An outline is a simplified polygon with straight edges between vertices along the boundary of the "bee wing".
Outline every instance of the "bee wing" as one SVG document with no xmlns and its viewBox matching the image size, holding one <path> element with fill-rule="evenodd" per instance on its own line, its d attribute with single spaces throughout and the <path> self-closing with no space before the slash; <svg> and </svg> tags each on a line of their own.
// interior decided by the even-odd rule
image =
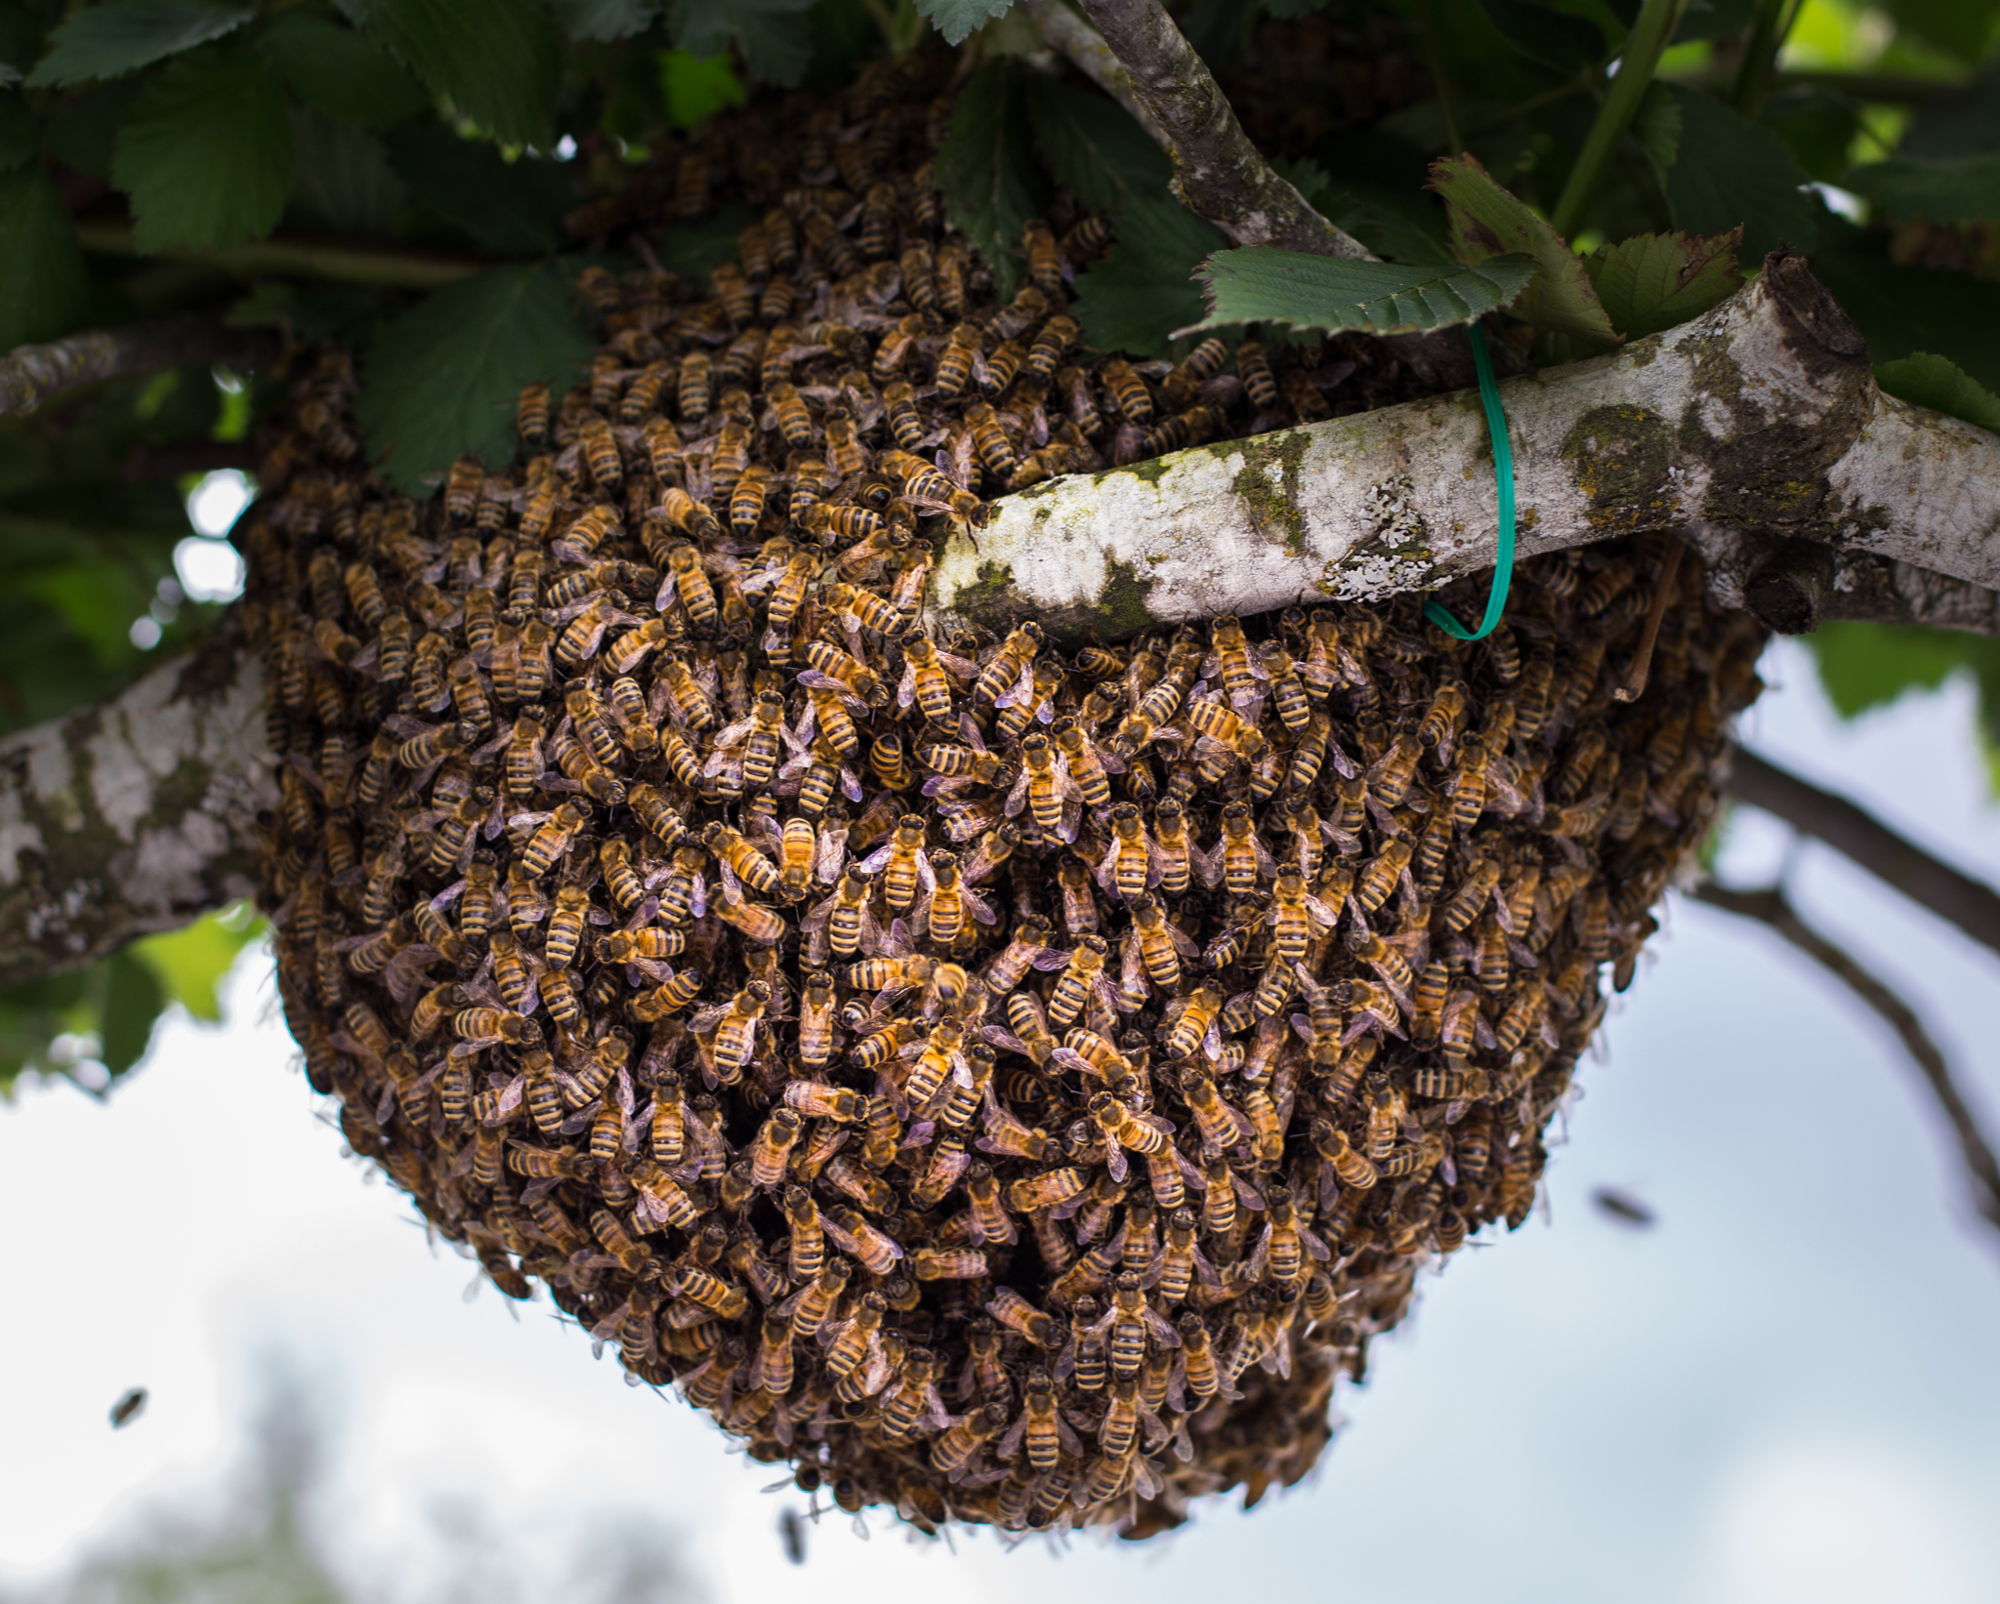
<svg viewBox="0 0 2000 1604">
<path fill-rule="evenodd" d="M 877 874 L 885 867 L 894 849 L 892 841 L 881 846 L 860 861 L 857 867 L 860 873 L 867 875 Z"/>
<path fill-rule="evenodd" d="M 989 926 L 998 923 L 997 914 L 990 899 L 966 887 L 961 894 L 963 903 L 967 912 L 976 922 Z"/>
<path fill-rule="evenodd" d="M 1219 842 L 1214 849 L 1206 851 L 1190 843 L 1188 851 L 1190 865 L 1196 877 L 1205 888 L 1212 890 L 1221 883 L 1223 872 L 1223 848 Z"/>
<path fill-rule="evenodd" d="M 1142 960 L 1139 933 L 1136 925 L 1128 928 L 1122 943 L 1120 984 L 1126 996 L 1145 997 L 1149 994 L 1146 971 Z"/>
<path fill-rule="evenodd" d="M 1004 813 L 1010 817 L 1020 814 L 1025 804 L 1027 787 L 1030 776 L 1024 768 L 1005 798 Z"/>
<path fill-rule="evenodd" d="M 914 662 L 906 661 L 896 692 L 895 702 L 898 709 L 907 709 L 915 699 L 916 675 Z"/>
</svg>

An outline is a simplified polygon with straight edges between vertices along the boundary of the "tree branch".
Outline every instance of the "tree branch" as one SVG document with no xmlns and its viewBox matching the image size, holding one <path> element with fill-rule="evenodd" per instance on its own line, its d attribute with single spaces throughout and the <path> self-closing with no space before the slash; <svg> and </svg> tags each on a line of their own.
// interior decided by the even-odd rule
<svg viewBox="0 0 2000 1604">
<path fill-rule="evenodd" d="M 1593 359 L 1502 382 L 1514 459 L 1523 557 L 1642 531 L 1680 531 L 1704 554 L 1717 600 L 1736 607 L 1772 545 L 1793 536 L 1832 547 L 1828 616 L 1848 597 L 1877 617 L 1897 601 L 1950 613 L 1958 628 L 1997 621 L 1966 594 L 2000 590 L 2000 436 L 1879 393 L 1860 336 L 1797 257 L 1775 254 L 1750 286 L 1700 318 Z M 1066 635 L 1127 636 L 1154 623 L 1431 588 L 1493 565 L 1499 532 L 1491 453 L 1477 394 L 1467 391 L 1183 451 L 1128 468 L 1053 480 L 995 502 L 987 527 L 953 534 L 940 554 L 934 602 L 946 611 L 1003 627 L 1030 615 Z M 1887 559 L 1948 583 L 1917 582 Z"/>
<path fill-rule="evenodd" d="M 267 364 L 280 354 L 281 338 L 270 329 L 231 328 L 199 317 L 178 317 L 77 333 L 49 343 L 20 346 L 0 356 L 0 417 L 30 413 L 58 394 L 122 374 L 153 372 L 190 363 L 212 363 L 247 369 Z"/>
<path fill-rule="evenodd" d="M 1991 950 L 2000 954 L 2000 892 L 1952 867 L 1884 825 L 1853 802 L 1811 784 L 1746 749 L 1739 749 L 1733 758 L 1729 788 L 1737 799 L 1771 814 L 1829 846 Z"/>
<path fill-rule="evenodd" d="M 1275 245 L 1334 256 L 1373 259 L 1368 249 L 1321 216 L 1267 163 L 1248 138 L 1213 75 L 1157 0 L 1078 0 L 1108 49 L 1129 76 L 1131 92 L 1149 116 L 1142 118 L 1173 159 L 1176 192 L 1188 207 L 1218 226 L 1239 245 Z M 1069 54 L 1067 46 L 1045 32 L 1051 44 Z M 1036 7 L 1038 24 L 1045 8 Z"/>
<path fill-rule="evenodd" d="M 111 700 L 0 740 L 0 987 L 75 967 L 150 932 L 174 928 L 223 902 L 253 894 L 257 885 L 257 815 L 276 806 L 273 760 L 265 737 L 261 668 L 236 629 L 229 628 L 193 652 L 157 668 Z"/>
<path fill-rule="evenodd" d="M 320 278 L 385 287 L 427 290 L 442 288 L 503 262 L 462 254 L 391 244 L 370 245 L 282 234 L 227 248 L 171 247 L 145 254 L 151 259 L 193 262 L 243 277 L 273 274 Z M 116 255 L 139 255 L 131 223 L 119 221 L 81 220 L 75 225 L 78 242 L 87 250 Z"/>
<path fill-rule="evenodd" d="M 1024 7 L 1045 43 L 1062 55 L 1120 104 L 1162 148 L 1171 152 L 1172 140 L 1134 90 L 1130 75 L 1098 32 L 1060 0 L 1023 0 Z"/>
<path fill-rule="evenodd" d="M 1956 1137 L 1977 1212 L 1989 1223 L 2000 1229 L 2000 1161 L 1981 1130 L 1977 1118 L 1953 1078 L 1948 1061 L 1912 1007 L 1843 948 L 1807 924 L 1794 909 L 1782 889 L 1739 890 L 1706 883 L 1690 893 L 1698 901 L 1765 924 L 1834 975 L 1892 1028 L 1919 1070 Z"/>
</svg>

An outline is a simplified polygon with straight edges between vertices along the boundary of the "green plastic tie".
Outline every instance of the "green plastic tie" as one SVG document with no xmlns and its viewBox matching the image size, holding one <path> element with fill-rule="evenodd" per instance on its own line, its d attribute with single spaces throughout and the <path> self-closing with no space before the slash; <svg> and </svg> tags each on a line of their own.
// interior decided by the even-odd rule
<svg viewBox="0 0 2000 1604">
<path fill-rule="evenodd" d="M 1516 542 L 1515 480 L 1506 419 L 1483 334 L 1477 322 L 1466 325 L 1472 347 L 1481 400 L 1491 442 L 1498 493 L 1499 529 L 1497 556 L 1488 600 L 1479 627 L 1468 632 L 1442 605 L 1434 601 L 1425 604 L 1424 616 L 1454 638 L 1473 642 L 1484 638 L 1494 630 L 1503 614 L 1511 584 Z"/>
</svg>

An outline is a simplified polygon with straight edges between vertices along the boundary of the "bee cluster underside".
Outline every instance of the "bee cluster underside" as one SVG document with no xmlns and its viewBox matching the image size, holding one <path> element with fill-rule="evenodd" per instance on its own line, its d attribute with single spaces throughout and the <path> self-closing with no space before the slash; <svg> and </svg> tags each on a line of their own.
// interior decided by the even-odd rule
<svg viewBox="0 0 2000 1604">
<path fill-rule="evenodd" d="M 642 1381 L 677 1386 L 763 1458 L 852 1508 L 883 1502 L 913 1522 L 1162 1529 L 1198 1494 L 1296 1481 L 1327 1441 L 1331 1386 L 1408 1307 L 1417 1271 L 1490 1222 L 1527 1217 L 1545 1158 L 1542 1134 L 1603 1011 L 1603 966 L 1628 975 L 1666 881 L 1709 817 L 1727 717 L 1754 692 L 1755 626 L 1706 607 L 1698 575 L 1627 543 L 1525 562 L 1501 629 L 1468 646 L 1423 623 L 1417 603 L 1327 606 L 1060 653 L 1030 624 L 997 638 L 942 635 L 923 610 L 926 537 L 1026 479 L 1324 413 L 1325 358 L 1206 346 L 1172 370 L 1077 352 L 1067 283 L 1106 231 L 1075 214 L 1029 230 L 1023 288 L 1004 299 L 943 219 L 926 163 L 942 121 L 917 69 L 885 66 L 841 97 L 731 117 L 583 220 L 633 244 L 733 200 L 760 214 L 705 285 L 653 270 L 582 276 L 604 336 L 586 387 L 521 397 L 519 460 L 498 474 L 464 462 L 427 504 L 394 496 L 358 456 L 346 360 L 331 354 L 303 379 L 244 536 L 284 796 L 267 857 L 284 1005 L 315 1087 L 339 1096 L 343 1131 L 516 1298 L 539 1280 Z M 1660 584 L 1672 584 L 1643 698 L 1612 701 Z"/>
</svg>

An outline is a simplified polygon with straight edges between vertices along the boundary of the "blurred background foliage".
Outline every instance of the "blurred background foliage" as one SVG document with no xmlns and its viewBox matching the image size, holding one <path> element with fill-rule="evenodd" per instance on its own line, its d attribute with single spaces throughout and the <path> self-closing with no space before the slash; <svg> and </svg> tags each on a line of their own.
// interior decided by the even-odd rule
<svg viewBox="0 0 2000 1604">
<path fill-rule="evenodd" d="M 945 37 L 971 73 L 937 170 L 955 216 L 1005 279 L 1018 227 L 1053 181 L 1114 218 L 1121 243 L 1077 285 L 1088 339 L 1150 355 L 1202 309 L 1191 273 L 1221 240 L 1165 194 L 1166 161 L 1105 98 L 1030 70 L 1040 42 L 1009 0 L 0 0 L 0 349 L 175 313 L 282 330 L 291 350 L 334 339 L 359 352 L 366 449 L 397 484 L 421 493 L 457 455 L 506 449 L 506 410 L 524 371 L 565 374 L 591 347 L 567 278 L 606 256 L 589 201 L 620 190 L 686 132 L 757 93 L 836 88 L 866 59 Z M 1803 252 L 1867 334 L 1886 389 L 1993 427 L 2000 405 L 2000 0 L 1684 0 L 1677 31 L 1570 242 L 1581 253 L 1652 230 L 1718 235 L 1741 225 L 1745 264 L 1782 241 Z M 1445 255 L 1445 212 L 1425 180 L 1435 157 L 1464 150 L 1525 202 L 1552 213 L 1641 9 L 1641 0 L 1180 0 L 1173 8 L 1260 140 L 1321 209 L 1387 259 L 1418 264 Z M 0 735 L 101 698 L 214 623 L 238 584 L 224 540 L 253 482 L 255 433 L 286 387 L 284 364 L 253 376 L 192 367 L 107 381 L 0 424 Z M 213 1018 L 215 981 L 259 925 L 236 908 L 77 972 L 0 994 L 0 1092 L 23 1070 L 68 1075 L 98 1091 L 138 1062 L 163 1007 Z M 2000 754 L 2000 642 L 1913 630 L 1840 624 L 1813 642 L 1827 689 L 1850 716 L 1962 672 L 1979 683 L 1985 750 Z M 729 252 L 748 215 L 729 208 L 660 237 L 661 265 L 697 276 Z M 1009 212 L 980 211 L 970 186 L 997 173 Z"/>
<path fill-rule="evenodd" d="M 33 1589 L 0 1588 L 0 1604 L 413 1604 L 529 1604 L 544 1597 L 550 1566 L 567 1604 L 682 1604 L 702 1597 L 661 1528 L 632 1516 L 599 1515 L 582 1527 L 563 1519 L 526 1533 L 503 1525 L 474 1492 L 434 1500 L 420 1533 L 397 1552 L 366 1554 L 335 1538 L 343 1524 L 328 1517 L 339 1500 L 327 1469 L 336 1438 L 329 1411 L 316 1402 L 301 1358 L 267 1350 L 254 1363 L 255 1402 L 242 1455 L 217 1488 L 180 1487 L 170 1500 L 137 1508 L 95 1539 L 63 1576 Z"/>
</svg>

